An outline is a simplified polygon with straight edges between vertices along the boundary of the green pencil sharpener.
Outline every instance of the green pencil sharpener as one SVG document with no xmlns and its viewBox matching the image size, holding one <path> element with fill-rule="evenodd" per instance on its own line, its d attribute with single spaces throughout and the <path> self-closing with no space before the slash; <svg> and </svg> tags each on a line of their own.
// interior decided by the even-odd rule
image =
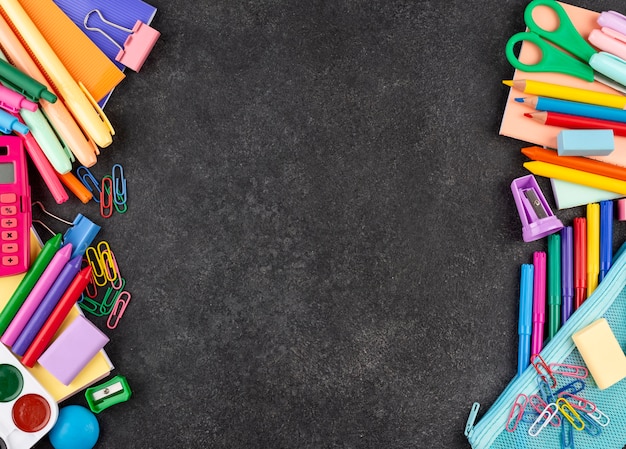
<svg viewBox="0 0 626 449">
<path fill-rule="evenodd" d="M 97 386 L 86 389 L 85 396 L 91 411 L 95 413 L 99 413 L 109 407 L 118 403 L 127 401 L 130 397 L 132 393 L 125 377 L 120 375 L 117 375 L 108 381 Z"/>
</svg>

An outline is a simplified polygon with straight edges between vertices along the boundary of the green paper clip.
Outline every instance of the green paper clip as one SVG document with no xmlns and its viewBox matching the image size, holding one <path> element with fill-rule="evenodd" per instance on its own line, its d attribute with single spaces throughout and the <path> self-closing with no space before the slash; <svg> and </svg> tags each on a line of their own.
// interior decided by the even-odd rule
<svg viewBox="0 0 626 449">
<path fill-rule="evenodd" d="M 108 381 L 97 386 L 86 389 L 85 393 L 85 397 L 92 412 L 99 413 L 109 407 L 118 403 L 127 401 L 130 397 L 132 393 L 125 377 L 120 375 L 117 375 Z"/>
</svg>

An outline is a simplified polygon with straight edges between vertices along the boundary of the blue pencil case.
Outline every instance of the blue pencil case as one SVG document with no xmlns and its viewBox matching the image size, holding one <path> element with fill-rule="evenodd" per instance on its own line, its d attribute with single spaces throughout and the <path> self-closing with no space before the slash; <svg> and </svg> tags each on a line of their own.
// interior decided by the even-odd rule
<svg viewBox="0 0 626 449">
<path fill-rule="evenodd" d="M 572 377 L 572 369 L 555 367 L 585 367 L 585 364 L 572 339 L 572 335 L 601 318 L 605 318 L 622 349 L 626 348 L 626 243 L 618 252 L 608 274 L 588 299 L 572 315 L 555 336 L 541 351 L 540 356 L 520 375 L 513 379 L 482 418 L 476 422 L 480 404 L 474 402 L 465 430 L 465 434 L 473 449 L 548 449 L 555 448 L 598 449 L 622 449 L 626 444 L 626 378 L 603 390 L 599 389 L 591 375 L 583 379 Z M 577 405 L 576 414 L 568 413 L 573 420 L 573 425 L 559 410 L 550 421 L 547 413 L 539 423 L 547 423 L 540 431 L 536 421 L 540 416 L 538 403 L 549 404 L 560 397 L 577 399 L 569 402 Z M 535 405 L 526 400 L 532 397 Z M 553 365 L 554 370 L 545 370 Z M 580 421 L 574 417 L 578 414 Z"/>
</svg>

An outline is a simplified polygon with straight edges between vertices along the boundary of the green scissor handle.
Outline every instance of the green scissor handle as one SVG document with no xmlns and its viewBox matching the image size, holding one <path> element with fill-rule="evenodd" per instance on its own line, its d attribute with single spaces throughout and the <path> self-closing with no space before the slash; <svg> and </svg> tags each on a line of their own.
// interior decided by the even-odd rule
<svg viewBox="0 0 626 449">
<path fill-rule="evenodd" d="M 525 23 L 530 31 L 538 35 L 559 47 L 569 52 L 586 63 L 588 63 L 591 57 L 596 51 L 578 32 L 569 18 L 566 12 L 561 5 L 554 0 L 533 0 L 526 8 L 524 14 Z M 551 31 L 541 28 L 535 21 L 533 17 L 533 12 L 535 8 L 540 6 L 544 6 L 553 10 L 558 17 L 559 23 L 556 29 Z"/>
<path fill-rule="evenodd" d="M 517 33 L 508 40 L 506 47 L 506 56 L 513 67 L 528 72 L 555 72 L 567 74 L 590 82 L 594 80 L 594 71 L 587 63 L 593 55 L 598 52 L 578 33 L 562 6 L 554 0 L 533 0 L 526 8 L 524 15 L 529 32 Z M 519 61 L 514 52 L 515 43 L 527 41 L 537 46 L 541 52 L 540 61 L 534 64 L 526 64 Z M 559 20 L 557 28 L 551 31 L 541 28 L 535 21 L 533 17 L 533 10 L 541 5 L 552 9 L 556 14 Z M 575 56 L 571 56 L 561 51 L 546 41 L 550 42 Z"/>
</svg>

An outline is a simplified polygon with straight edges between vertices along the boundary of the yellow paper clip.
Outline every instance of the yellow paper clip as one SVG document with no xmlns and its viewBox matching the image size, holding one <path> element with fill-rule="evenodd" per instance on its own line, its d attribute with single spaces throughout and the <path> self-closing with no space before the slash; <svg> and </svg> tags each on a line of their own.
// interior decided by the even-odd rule
<svg viewBox="0 0 626 449">
<path fill-rule="evenodd" d="M 585 428 L 585 424 L 578 413 L 567 400 L 563 398 L 559 398 L 556 402 L 557 406 L 561 413 L 570 423 L 575 430 L 582 430 Z"/>
</svg>

